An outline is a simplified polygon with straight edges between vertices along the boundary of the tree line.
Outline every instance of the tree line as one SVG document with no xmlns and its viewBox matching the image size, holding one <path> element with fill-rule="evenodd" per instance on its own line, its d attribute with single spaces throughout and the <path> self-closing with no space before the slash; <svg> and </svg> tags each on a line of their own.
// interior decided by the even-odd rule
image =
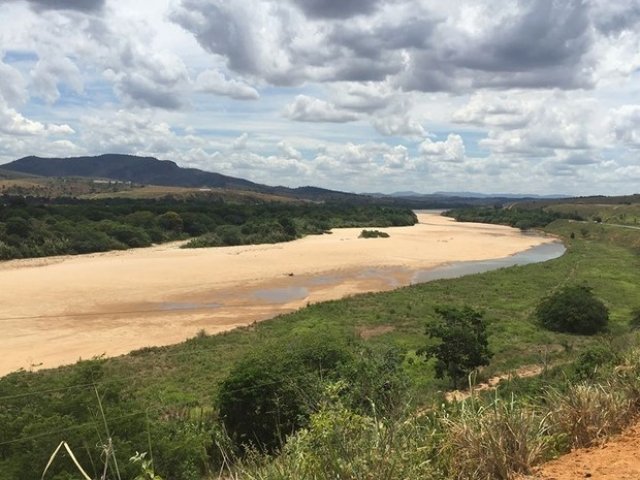
<svg viewBox="0 0 640 480">
<path fill-rule="evenodd" d="M 145 199 L 114 199 L 92 200 L 65 199 L 47 200 L 4 196 L 0 202 L 0 260 L 68 254 L 79 254 L 148 246 L 159 243 L 185 239 L 194 239 L 186 246 L 195 247 L 271 243 L 289 241 L 310 234 L 321 234 L 333 228 L 343 227 L 392 226 L 413 225 L 417 220 L 414 213 L 406 208 L 338 203 L 319 204 L 315 203 L 297 204 L 276 203 L 232 204 L 204 199 L 187 201 L 174 199 L 149 200 Z"/>
</svg>

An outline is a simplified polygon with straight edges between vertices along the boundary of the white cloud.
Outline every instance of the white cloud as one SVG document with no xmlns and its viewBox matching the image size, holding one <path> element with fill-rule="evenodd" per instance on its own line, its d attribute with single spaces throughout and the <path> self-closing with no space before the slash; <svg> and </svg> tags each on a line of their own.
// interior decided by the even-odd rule
<svg viewBox="0 0 640 480">
<path fill-rule="evenodd" d="M 76 64 L 66 57 L 50 54 L 50 52 L 42 53 L 40 58 L 31 72 L 31 80 L 34 93 L 51 105 L 60 98 L 59 84 L 64 83 L 70 86 L 75 93 L 81 94 L 84 88 L 84 84 L 81 73 Z"/>
<path fill-rule="evenodd" d="M 293 102 L 285 107 L 284 115 L 292 120 L 303 122 L 320 122 L 343 123 L 350 122 L 358 120 L 359 116 L 347 110 L 337 108 L 336 106 L 326 101 L 304 95 L 298 95 Z"/>
<path fill-rule="evenodd" d="M 249 136 L 248 133 L 244 132 L 244 133 L 235 139 L 234 140 L 232 144 L 232 149 L 235 150 L 245 150 L 247 147 L 248 140 Z"/>
<path fill-rule="evenodd" d="M 278 146 L 282 155 L 286 158 L 298 160 L 302 160 L 303 158 L 302 154 L 286 141 L 282 140 L 284 141 L 279 142 Z"/>
<path fill-rule="evenodd" d="M 640 148 L 640 105 L 625 105 L 612 111 L 607 120 L 607 124 L 613 140 L 619 142 L 632 148 Z"/>
<path fill-rule="evenodd" d="M 378 132 L 384 135 L 392 136 L 416 137 L 421 138 L 425 137 L 427 133 L 422 125 L 416 120 L 405 114 L 406 115 L 385 115 L 372 118 L 372 124 Z"/>
<path fill-rule="evenodd" d="M 260 98 L 258 91 L 254 88 L 238 80 L 225 78 L 221 73 L 215 70 L 208 70 L 199 74 L 195 82 L 196 90 L 200 92 L 209 93 L 226 96 L 239 100 L 256 100 Z"/>
<path fill-rule="evenodd" d="M 465 146 L 461 135 L 450 133 L 444 141 L 434 141 L 428 138 L 420 144 L 420 152 L 423 157 L 431 161 L 442 162 L 463 162 L 465 158 Z"/>
</svg>

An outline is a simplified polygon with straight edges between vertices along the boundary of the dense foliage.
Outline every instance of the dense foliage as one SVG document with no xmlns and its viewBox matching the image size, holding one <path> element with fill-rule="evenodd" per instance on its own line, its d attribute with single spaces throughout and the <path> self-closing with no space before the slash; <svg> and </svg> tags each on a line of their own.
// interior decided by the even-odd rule
<svg viewBox="0 0 640 480">
<path fill-rule="evenodd" d="M 438 318 L 427 325 L 426 332 L 429 337 L 437 340 L 437 343 L 429 345 L 419 351 L 423 356 L 436 358 L 435 370 L 437 378 L 449 377 L 455 389 L 474 370 L 481 366 L 488 365 L 492 355 L 489 349 L 486 327 L 486 323 L 481 313 L 465 305 L 461 308 L 453 307 L 436 307 Z"/>
<path fill-rule="evenodd" d="M 368 230 L 364 229 L 366 230 L 362 230 L 359 236 L 361 238 L 389 238 L 390 236 L 387 232 L 376 230 Z"/>
<path fill-rule="evenodd" d="M 323 334 L 309 334 L 302 336 L 294 336 L 275 342 L 253 352 L 237 364 L 220 386 L 218 400 L 220 415 L 228 433 L 238 447 L 254 446 L 260 450 L 272 451 L 283 444 L 286 437 L 302 426 L 317 403 L 322 376 L 334 377 L 338 364 L 347 363 L 350 353 L 343 339 Z"/>
<path fill-rule="evenodd" d="M 5 197 L 0 204 L 0 259 L 36 257 L 64 254 L 77 254 L 148 246 L 154 243 L 196 237 L 188 246 L 192 247 L 272 243 L 292 240 L 310 234 L 320 234 L 335 227 L 393 226 L 412 225 L 417 221 L 414 213 L 407 209 L 369 205 L 329 204 L 288 204 L 280 203 L 234 204 L 203 200 L 143 200 L 121 199 L 89 200 L 60 199 L 53 201 Z"/>
<path fill-rule="evenodd" d="M 323 331 L 288 336 L 269 343 L 253 351 L 236 364 L 225 380 L 221 384 L 218 392 L 217 405 L 221 420 L 234 445 L 243 452 L 249 447 L 269 452 L 279 449 L 288 437 L 300 428 L 308 425 L 309 416 L 318 409 L 324 398 L 324 390 L 327 382 L 341 381 L 342 385 L 339 394 L 342 401 L 356 412 L 370 413 L 372 403 L 380 414 L 393 408 L 391 397 L 396 396 L 405 388 L 406 380 L 399 371 L 403 355 L 392 350 L 373 351 L 354 339 L 348 339 Z"/>
<path fill-rule="evenodd" d="M 536 310 L 536 315 L 541 325 L 550 330 L 575 334 L 590 335 L 605 331 L 608 325 L 609 313 L 607 308 L 602 301 L 595 297 L 590 287 L 582 285 L 574 285 L 565 287 L 542 300 Z"/>
<path fill-rule="evenodd" d="M 579 215 L 569 212 L 562 212 L 548 211 L 541 208 L 519 208 L 515 206 L 508 208 L 502 208 L 500 205 L 495 207 L 473 207 L 454 209 L 444 212 L 444 215 L 454 218 L 458 221 L 465 222 L 474 222 L 507 225 L 525 230 L 528 229 L 546 226 L 553 221 L 561 218 L 577 220 L 583 220 Z"/>
</svg>

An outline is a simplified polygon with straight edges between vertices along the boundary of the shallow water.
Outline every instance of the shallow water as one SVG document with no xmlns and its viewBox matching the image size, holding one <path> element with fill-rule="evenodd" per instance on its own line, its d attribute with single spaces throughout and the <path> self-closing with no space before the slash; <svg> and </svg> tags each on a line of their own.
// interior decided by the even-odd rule
<svg viewBox="0 0 640 480">
<path fill-rule="evenodd" d="M 514 266 L 519 266 L 547 261 L 560 257 L 565 253 L 566 249 L 561 242 L 555 242 L 540 245 L 514 255 L 497 259 L 478 261 L 459 262 L 439 267 L 423 270 L 416 271 L 413 276 L 411 283 L 422 283 L 436 280 L 456 278 L 466 275 L 482 273 L 493 270 Z"/>
<path fill-rule="evenodd" d="M 394 270 L 375 268 L 365 268 L 354 274 L 344 275 L 337 274 L 295 277 L 289 279 L 291 285 L 272 288 L 263 288 L 247 292 L 242 295 L 248 304 L 259 303 L 265 303 L 271 305 L 281 305 L 298 300 L 303 300 L 308 297 L 312 288 L 344 283 L 348 278 L 381 280 L 390 288 L 395 288 L 403 286 L 394 274 L 398 272 Z M 435 280 L 457 278 L 465 275 L 476 274 L 507 267 L 537 263 L 560 257 L 566 250 L 563 244 L 559 242 L 555 242 L 537 246 L 514 255 L 497 259 L 479 261 L 457 262 L 439 267 L 414 271 L 411 277 L 410 284 L 423 283 Z M 226 306 L 221 297 L 218 302 L 204 303 L 177 302 L 163 303 L 160 309 L 167 310 L 187 310 L 214 309 Z"/>
<path fill-rule="evenodd" d="M 308 296 L 309 292 L 308 288 L 301 286 L 290 286 L 278 288 L 256 290 L 251 295 L 256 299 L 269 303 L 277 304 L 291 302 L 291 301 L 304 299 Z"/>
</svg>

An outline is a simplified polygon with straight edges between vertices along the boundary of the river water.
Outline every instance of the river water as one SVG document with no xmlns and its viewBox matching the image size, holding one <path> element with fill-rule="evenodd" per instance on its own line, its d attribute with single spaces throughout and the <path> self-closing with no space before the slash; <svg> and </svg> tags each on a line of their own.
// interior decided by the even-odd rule
<svg viewBox="0 0 640 480">
<path fill-rule="evenodd" d="M 412 272 L 410 284 L 423 283 L 443 279 L 450 279 L 472 274 L 477 274 L 513 266 L 519 266 L 547 261 L 560 257 L 565 253 L 566 249 L 562 243 L 558 241 L 537 246 L 516 254 L 501 258 L 479 261 L 455 262 L 441 266 Z M 281 304 L 306 298 L 313 287 L 317 285 L 339 283 L 347 279 L 346 276 L 337 274 L 306 277 L 294 280 L 292 285 L 275 288 L 261 289 L 250 292 L 249 296 L 254 300 L 270 304 Z M 389 289 L 402 286 L 392 271 L 385 269 L 367 268 L 355 274 L 356 278 L 375 278 L 386 282 Z"/>
</svg>

